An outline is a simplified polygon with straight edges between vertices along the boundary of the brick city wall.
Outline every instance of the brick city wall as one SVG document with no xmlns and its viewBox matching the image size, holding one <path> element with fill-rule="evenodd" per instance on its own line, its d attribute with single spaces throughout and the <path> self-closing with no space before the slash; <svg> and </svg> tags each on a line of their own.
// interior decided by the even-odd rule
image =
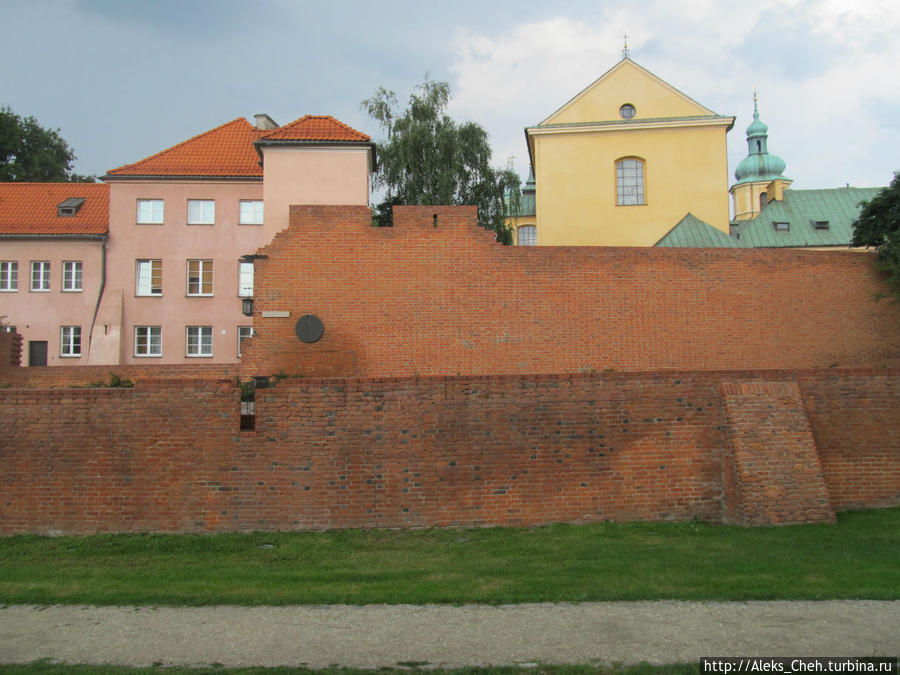
<svg viewBox="0 0 900 675">
<path fill-rule="evenodd" d="M 291 207 L 291 225 L 259 252 L 269 257 L 256 261 L 256 336 L 246 348 L 244 361 L 256 374 L 297 373 L 312 376 L 412 377 L 421 375 L 567 373 L 608 371 L 709 370 L 900 366 L 900 304 L 881 298 L 888 289 L 874 268 L 871 254 L 829 251 L 572 247 L 503 247 L 493 242 L 492 233 L 475 225 L 475 207 L 397 207 L 392 228 L 373 228 L 367 207 Z M 307 314 L 317 315 L 326 327 L 322 339 L 309 345 L 294 335 L 295 320 Z M 272 312 L 289 312 L 289 318 L 266 315 Z"/>
<path fill-rule="evenodd" d="M 27 532 L 295 530 L 356 527 L 529 525 L 609 519 L 650 519 L 782 523 L 832 520 L 834 508 L 900 505 L 900 369 L 836 371 L 676 372 L 394 379 L 288 379 L 256 392 L 256 429 L 239 431 L 239 394 L 233 380 L 142 380 L 132 389 L 0 389 L 0 399 L 8 425 L 0 439 L 0 532 Z M 754 467 L 736 466 L 735 457 L 750 446 L 738 438 L 760 416 L 760 396 L 777 405 L 770 426 L 806 428 L 797 450 L 801 463 L 771 452 L 760 454 Z M 795 468 L 817 453 L 821 470 L 820 483 L 798 485 L 804 496 L 784 493 L 783 480 L 809 481 L 809 473 Z M 831 501 L 828 509 L 820 509 L 821 480 Z"/>
<path fill-rule="evenodd" d="M 55 366 L 49 367 L 17 367 L 4 370 L 0 369 L 0 386 L 8 387 L 44 389 L 79 387 L 99 387 L 108 386 L 114 377 L 136 383 L 149 379 L 185 379 L 189 380 L 204 379 L 240 378 L 247 380 L 242 364 L 139 364 L 132 365 Z"/>
</svg>

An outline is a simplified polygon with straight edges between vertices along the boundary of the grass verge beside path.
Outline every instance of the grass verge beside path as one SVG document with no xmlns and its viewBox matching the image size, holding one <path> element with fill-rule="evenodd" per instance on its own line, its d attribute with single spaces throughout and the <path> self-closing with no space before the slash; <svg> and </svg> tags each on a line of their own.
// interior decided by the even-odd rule
<svg viewBox="0 0 900 675">
<path fill-rule="evenodd" d="M 553 601 L 638 600 L 900 599 L 900 508 L 839 514 L 838 525 L 810 525 L 774 528 L 745 528 L 695 523 L 605 523 L 520 529 L 368 530 L 326 532 L 195 535 L 105 535 L 53 538 L 21 535 L 0 540 L 0 604 L 215 605 L 490 603 L 494 604 Z"/>
<path fill-rule="evenodd" d="M 259 673 L 266 675 L 372 675 L 376 673 L 393 673 L 426 672 L 436 675 L 512 675 L 520 673 L 537 675 L 700 675 L 699 665 L 682 665 L 662 666 L 642 665 L 623 667 L 613 667 L 582 665 L 562 665 L 546 666 L 538 665 L 498 667 L 477 667 L 454 669 L 433 669 L 423 665 L 422 669 L 414 666 L 401 669 L 354 669 L 334 668 L 315 670 L 303 668 L 260 668 L 234 669 L 218 667 L 212 668 L 179 668 L 175 667 L 153 668 L 130 668 L 106 666 L 71 666 L 39 662 L 20 666 L 0 666 L 0 673 L 7 675 L 32 675 L 39 673 L 46 675 L 149 675 L 161 673 L 168 675 L 248 675 Z"/>
</svg>

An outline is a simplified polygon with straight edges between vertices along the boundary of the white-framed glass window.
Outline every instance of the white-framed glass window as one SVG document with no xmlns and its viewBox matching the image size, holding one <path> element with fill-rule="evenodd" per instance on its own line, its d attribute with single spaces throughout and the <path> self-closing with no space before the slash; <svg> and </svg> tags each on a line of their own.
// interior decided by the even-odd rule
<svg viewBox="0 0 900 675">
<path fill-rule="evenodd" d="M 242 356 L 241 349 L 242 343 L 249 338 L 253 337 L 254 333 L 253 326 L 238 326 L 238 335 L 237 356 L 240 357 Z"/>
<path fill-rule="evenodd" d="M 626 158 L 616 161 L 617 201 L 617 205 L 645 205 L 644 174 L 644 161 L 637 158 Z"/>
<path fill-rule="evenodd" d="M 134 357 L 162 357 L 161 334 L 161 326 L 135 326 L 134 353 Z"/>
<path fill-rule="evenodd" d="M 254 263 L 250 262 L 239 262 L 239 284 L 238 297 L 252 297 L 254 290 Z"/>
<path fill-rule="evenodd" d="M 213 357 L 212 326 L 186 326 L 186 356 L 191 357 Z"/>
<path fill-rule="evenodd" d="M 162 296 L 162 260 L 144 259 L 138 259 L 136 262 L 136 290 L 135 292 L 137 296 Z"/>
<path fill-rule="evenodd" d="M 163 224 L 164 220 L 164 201 L 160 199 L 137 199 L 137 224 Z"/>
<path fill-rule="evenodd" d="M 18 291 L 18 261 L 0 261 L 0 291 L 7 292 Z"/>
<path fill-rule="evenodd" d="M 82 261 L 63 261 L 63 286 L 62 290 L 65 292 L 79 292 L 83 290 L 82 285 Z"/>
<path fill-rule="evenodd" d="M 263 224 L 263 200 L 240 200 L 239 207 L 239 224 L 244 225 L 248 224 L 257 225 Z"/>
<path fill-rule="evenodd" d="M 215 220 L 215 200 L 201 200 L 191 199 L 187 201 L 188 207 L 188 215 L 187 224 L 214 224 Z"/>
<path fill-rule="evenodd" d="M 187 260 L 187 296 L 213 296 L 213 260 Z"/>
<path fill-rule="evenodd" d="M 81 326 L 61 326 L 60 335 L 60 357 L 81 357 Z"/>
<path fill-rule="evenodd" d="M 522 246 L 536 246 L 536 226 L 530 225 L 526 225 L 518 228 L 517 231 L 517 245 Z"/>
<path fill-rule="evenodd" d="M 31 261 L 31 291 L 38 292 L 46 292 L 50 290 L 50 261 Z"/>
</svg>

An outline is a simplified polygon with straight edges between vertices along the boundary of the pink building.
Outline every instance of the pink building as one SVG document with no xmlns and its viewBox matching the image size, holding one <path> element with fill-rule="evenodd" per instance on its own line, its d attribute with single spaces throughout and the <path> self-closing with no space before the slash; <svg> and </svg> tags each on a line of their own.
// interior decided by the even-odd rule
<svg viewBox="0 0 900 675">
<path fill-rule="evenodd" d="M 0 315 L 3 319 L 3 330 L 15 330 L 23 336 L 23 366 L 88 364 L 92 336 L 104 331 L 97 323 L 97 313 L 108 277 L 106 273 L 108 264 L 109 185 L 76 183 L 0 183 Z"/>
<path fill-rule="evenodd" d="M 368 205 L 369 175 L 374 170 L 375 150 L 369 137 L 328 116 L 306 116 L 280 128 L 267 115 L 257 115 L 255 127 L 241 117 L 138 162 L 110 170 L 101 184 L 3 185 L 7 198 L 0 198 L 3 245 L 0 270 L 5 276 L 0 292 L 0 314 L 25 337 L 25 365 L 155 363 L 238 362 L 242 340 L 253 334 L 248 302 L 253 300 L 253 264 L 251 256 L 287 225 L 290 204 Z M 57 215 L 57 205 L 72 200 L 75 215 Z M 78 275 L 77 289 L 72 284 L 65 275 Z"/>
</svg>

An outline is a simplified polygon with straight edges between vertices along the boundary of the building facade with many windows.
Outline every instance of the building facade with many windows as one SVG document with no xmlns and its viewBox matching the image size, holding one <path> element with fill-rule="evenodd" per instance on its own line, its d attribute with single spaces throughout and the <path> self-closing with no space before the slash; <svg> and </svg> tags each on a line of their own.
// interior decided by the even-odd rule
<svg viewBox="0 0 900 675">
<path fill-rule="evenodd" d="M 103 291 L 109 216 L 109 186 L 101 184 L 73 183 L 1 183 L 0 188 L 0 314 L 3 330 L 14 330 L 23 336 L 23 366 L 87 364 L 92 332 L 96 327 L 95 318 Z"/>
<path fill-rule="evenodd" d="M 0 314 L 24 336 L 26 352 L 31 342 L 45 342 L 46 358 L 25 356 L 23 365 L 232 362 L 239 360 L 242 342 L 252 336 L 253 254 L 287 226 L 290 204 L 368 205 L 370 173 L 374 170 L 375 150 L 369 137 L 328 116 L 306 116 L 280 128 L 267 115 L 257 115 L 255 125 L 241 117 L 142 160 L 108 171 L 103 184 L 39 185 L 32 190 L 50 190 L 42 206 L 58 229 L 91 215 L 92 229 L 79 234 L 36 227 L 14 240 L 13 225 L 6 227 L 0 259 Z M 32 198 L 18 192 L 0 200 L 1 222 L 16 222 L 15 201 L 21 211 Z M 83 202 L 75 217 L 56 216 L 66 200 Z M 14 183 L 3 188 L 15 191 Z"/>
</svg>

